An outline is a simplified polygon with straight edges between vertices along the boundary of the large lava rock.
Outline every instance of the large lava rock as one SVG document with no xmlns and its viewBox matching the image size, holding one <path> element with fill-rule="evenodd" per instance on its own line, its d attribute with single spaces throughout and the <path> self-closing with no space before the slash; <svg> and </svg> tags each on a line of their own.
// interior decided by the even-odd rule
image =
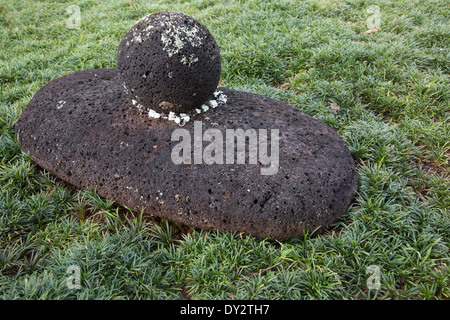
<svg viewBox="0 0 450 320">
<path fill-rule="evenodd" d="M 175 122 L 160 118 L 151 118 L 132 104 L 115 69 L 96 69 L 76 72 L 54 80 L 38 91 L 25 109 L 16 125 L 16 130 L 21 147 L 42 167 L 64 180 L 83 190 L 96 187 L 100 195 L 146 213 L 208 230 L 231 230 L 281 240 L 319 227 L 326 228 L 345 213 L 357 189 L 358 178 L 352 158 L 347 147 L 334 130 L 286 103 L 258 95 L 221 88 L 227 99 L 226 104 L 198 114 L 183 126 L 192 137 L 192 160 L 195 155 L 195 130 L 201 120 L 202 134 L 212 127 L 225 135 L 226 129 L 279 129 L 279 162 L 272 174 L 260 174 L 267 165 L 260 161 L 255 164 L 226 164 L 209 164 L 192 161 L 188 164 L 174 164 L 173 151 L 181 141 L 172 141 L 174 130 L 182 128 Z M 201 138 L 203 150 L 213 142 Z"/>
</svg>

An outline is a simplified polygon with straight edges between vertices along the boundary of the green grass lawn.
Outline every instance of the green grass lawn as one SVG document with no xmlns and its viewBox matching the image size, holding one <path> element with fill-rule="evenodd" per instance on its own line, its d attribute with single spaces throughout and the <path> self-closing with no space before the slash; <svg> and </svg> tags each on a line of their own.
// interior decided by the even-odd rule
<svg viewBox="0 0 450 320">
<path fill-rule="evenodd" d="M 0 0 L 0 298 L 7 299 L 448 299 L 450 295 L 449 281 L 450 199 L 449 187 L 450 129 L 450 49 L 450 7 L 447 0 L 364 1 L 360 0 L 250 1 L 228 0 L 165 1 L 161 0 L 62 1 Z M 222 54 L 222 86 L 265 95 L 285 101 L 336 129 L 348 145 L 357 164 L 360 181 L 358 194 L 348 211 L 328 232 L 282 242 L 257 239 L 239 234 L 199 231 L 165 221 L 151 221 L 124 207 L 99 197 L 94 190 L 75 192 L 35 165 L 29 157 L 22 153 L 15 137 L 14 124 L 36 91 L 53 79 L 75 71 L 102 67 L 114 68 L 118 44 L 130 27 L 143 16 L 161 10 L 179 11 L 193 16 L 206 25 L 215 37 Z M 71 289 L 66 286 L 71 264 L 80 267 L 81 289 Z M 380 31 L 366 34 L 371 16 L 370 5 L 379 5 Z M 79 5 L 81 16 L 79 29 L 68 28 L 73 21 L 67 9 L 72 5 Z M 366 271 L 369 266 L 379 267 L 380 288 L 371 287 L 373 274 Z"/>
</svg>

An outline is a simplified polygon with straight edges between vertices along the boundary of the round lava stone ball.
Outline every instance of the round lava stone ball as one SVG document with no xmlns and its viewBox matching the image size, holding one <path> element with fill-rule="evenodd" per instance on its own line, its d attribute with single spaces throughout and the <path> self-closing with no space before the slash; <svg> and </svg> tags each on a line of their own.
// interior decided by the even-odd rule
<svg viewBox="0 0 450 320">
<path fill-rule="evenodd" d="M 186 112 L 200 106 L 212 97 L 220 79 L 221 71 L 220 53 L 217 43 L 207 28 L 195 19 L 182 13 L 164 11 L 151 14 L 141 19 L 129 30 L 120 43 L 116 59 L 119 76 L 130 97 L 144 107 L 158 112 L 165 113 L 173 112 L 177 113 Z"/>
</svg>

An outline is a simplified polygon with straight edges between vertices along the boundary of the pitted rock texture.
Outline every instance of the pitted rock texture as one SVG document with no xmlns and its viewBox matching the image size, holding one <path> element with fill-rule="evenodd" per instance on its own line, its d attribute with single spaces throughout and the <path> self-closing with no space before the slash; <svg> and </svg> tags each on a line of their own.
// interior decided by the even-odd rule
<svg viewBox="0 0 450 320">
<path fill-rule="evenodd" d="M 282 240 L 295 235 L 302 235 L 305 230 L 311 231 L 320 226 L 326 228 L 346 212 L 357 188 L 358 179 L 353 160 L 346 145 L 334 130 L 286 103 L 259 95 L 221 88 L 228 98 L 227 104 L 198 115 L 196 121 L 202 121 L 203 133 L 207 128 L 226 129 L 279 129 L 279 171 L 272 175 L 261 175 L 262 164 L 216 164 L 174 164 L 171 159 L 172 148 L 179 142 L 171 142 L 171 133 L 180 127 L 172 121 L 149 118 L 130 103 L 115 70 L 96 69 L 76 72 L 54 80 L 38 91 L 25 109 L 16 125 L 16 130 L 22 150 L 30 154 L 38 165 L 78 188 L 87 189 L 96 187 L 100 195 L 150 215 L 162 217 L 188 225 L 209 230 L 231 230 L 256 236 Z M 190 121 L 183 128 L 193 134 L 195 122 Z M 204 141 L 203 148 L 211 143 Z"/>
<path fill-rule="evenodd" d="M 219 48 L 214 38 L 205 26 L 195 19 L 182 13 L 164 11 L 151 14 L 142 19 L 128 31 L 120 43 L 116 59 L 116 63 L 120 78 L 131 98 L 144 107 L 159 112 L 167 113 L 171 111 L 178 113 L 185 112 L 198 108 L 212 96 L 219 82 L 221 73 L 221 65 Z"/>
</svg>

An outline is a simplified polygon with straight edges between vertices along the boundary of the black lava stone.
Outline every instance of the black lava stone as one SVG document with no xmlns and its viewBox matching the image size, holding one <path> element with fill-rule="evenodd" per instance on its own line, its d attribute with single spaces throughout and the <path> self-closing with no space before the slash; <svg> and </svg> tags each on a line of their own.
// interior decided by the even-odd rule
<svg viewBox="0 0 450 320">
<path fill-rule="evenodd" d="M 77 188 L 97 190 L 98 194 L 150 216 L 156 216 L 207 230 L 226 230 L 279 240 L 326 229 L 347 211 L 358 187 L 358 176 L 354 162 L 348 148 L 335 130 L 286 103 L 259 95 L 221 88 L 227 98 L 226 104 L 195 116 L 195 121 L 189 121 L 183 128 L 194 138 L 196 121 L 201 121 L 200 135 L 211 129 L 218 130 L 226 135 L 227 130 L 280 129 L 278 170 L 272 175 L 261 175 L 261 169 L 268 166 L 261 163 L 229 164 L 175 164 L 172 157 L 174 148 L 178 141 L 172 141 L 172 134 L 180 126 L 174 122 L 151 118 L 140 113 L 129 100 L 114 69 L 96 69 L 75 72 L 52 81 L 38 91 L 24 110 L 15 127 L 22 150 L 30 155 L 38 165 Z M 231 151 L 236 155 L 238 145 L 233 145 Z M 245 148 L 245 159 L 249 159 L 249 149 Z M 221 143 L 225 151 L 227 142 L 225 138 Z M 204 151 L 208 143 L 200 140 Z"/>
<path fill-rule="evenodd" d="M 140 20 L 129 30 L 120 43 L 116 59 L 120 79 L 128 92 L 129 97 L 144 107 L 158 112 L 167 113 L 171 112 L 180 113 L 198 108 L 212 96 L 220 80 L 221 70 L 220 54 L 218 46 L 212 35 L 205 26 L 192 17 L 182 13 L 163 11 L 148 15 Z"/>
</svg>

